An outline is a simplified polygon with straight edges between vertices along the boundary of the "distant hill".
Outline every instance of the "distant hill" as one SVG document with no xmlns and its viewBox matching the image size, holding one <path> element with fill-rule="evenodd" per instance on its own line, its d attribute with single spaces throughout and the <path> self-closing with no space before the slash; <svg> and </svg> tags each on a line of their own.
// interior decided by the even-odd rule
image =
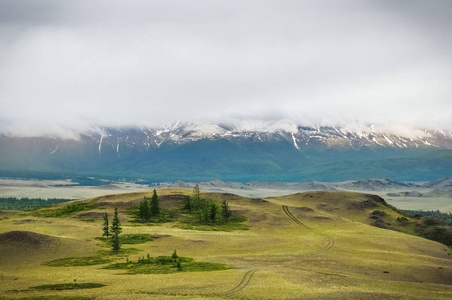
<svg viewBox="0 0 452 300">
<path fill-rule="evenodd" d="M 392 180 L 384 179 L 368 179 L 366 180 L 361 180 L 345 182 L 339 184 L 340 187 L 344 189 L 351 190 L 375 191 L 381 191 L 391 189 L 396 189 L 414 187 L 414 184 L 410 184 L 398 182 Z"/>
<path fill-rule="evenodd" d="M 452 178 L 447 178 L 431 182 L 425 185 L 428 187 L 436 190 L 447 191 L 452 191 Z"/>
</svg>

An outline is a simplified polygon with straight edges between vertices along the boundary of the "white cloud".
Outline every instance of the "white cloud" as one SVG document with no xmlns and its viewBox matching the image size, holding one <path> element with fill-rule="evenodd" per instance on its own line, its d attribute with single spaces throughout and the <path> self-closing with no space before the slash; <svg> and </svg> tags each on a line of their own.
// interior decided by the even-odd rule
<svg viewBox="0 0 452 300">
<path fill-rule="evenodd" d="M 178 121 L 206 120 L 251 123 L 268 122 L 334 125 L 340 123 L 361 122 L 429 127 L 452 128 L 452 90 L 449 84 L 452 80 L 452 46 L 449 30 L 451 23 L 447 17 L 452 7 L 442 0 L 424 4 L 416 2 L 356 1 L 278 1 L 164 1 L 77 1 L 71 2 L 49 1 L 32 1 L 26 5 L 20 1 L 3 1 L 0 8 L 0 51 L 0 131 L 21 133 L 66 131 L 72 128 L 90 128 L 91 124 L 166 124 Z"/>
</svg>

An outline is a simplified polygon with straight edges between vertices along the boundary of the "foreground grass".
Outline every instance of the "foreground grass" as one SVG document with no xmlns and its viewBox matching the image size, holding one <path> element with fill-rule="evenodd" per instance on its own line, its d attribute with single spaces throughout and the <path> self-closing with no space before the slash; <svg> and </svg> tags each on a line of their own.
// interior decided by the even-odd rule
<svg viewBox="0 0 452 300">
<path fill-rule="evenodd" d="M 24 300 L 88 300 L 92 299 L 91 297 L 77 296 L 66 296 L 53 295 L 49 296 L 45 296 L 29 297 L 25 297 L 19 298 L 17 299 Z"/>
<path fill-rule="evenodd" d="M 452 299 L 452 249 L 444 245 L 415 236 L 396 231 L 369 226 L 379 219 L 387 227 L 399 226 L 414 231 L 414 219 L 402 226 L 398 224 L 399 213 L 379 204 L 361 207 L 359 203 L 370 199 L 360 193 L 305 193 L 286 197 L 250 199 L 228 194 L 207 194 L 218 201 L 227 200 L 235 214 L 247 218 L 242 222 L 249 230 L 203 230 L 195 224 L 188 231 L 177 225 L 182 224 L 187 213 L 176 214 L 173 222 L 153 224 L 134 224 L 127 211 L 150 193 L 115 195 L 82 201 L 95 203 L 94 222 L 84 222 L 73 212 L 57 218 L 31 216 L 32 212 L 0 212 L 0 256 L 0 299 L 150 299 L 225 299 L 348 299 Z M 123 234 L 132 245 L 124 245 L 118 254 L 111 251 L 109 245 L 94 239 L 102 234 L 102 212 L 111 214 L 115 206 L 119 206 Z M 81 282 L 106 284 L 107 288 L 80 288 L 63 290 L 43 289 L 29 289 L 33 286 L 54 286 L 74 280 Z M 179 208 L 178 196 L 192 191 L 167 189 L 158 191 L 163 196 L 161 204 L 168 209 Z M 11 236 L 1 234 L 19 230 L 36 233 L 27 235 L 29 239 L 11 240 Z M 175 248 L 187 257 L 175 259 L 164 255 L 172 254 Z M 297 222 L 285 213 L 281 206 L 287 206 Z M 211 224 L 206 227 L 213 229 L 220 224 Z M 154 238 L 152 242 L 144 242 L 149 236 Z M 63 208 L 62 204 L 48 210 Z M 151 253 L 153 257 L 145 258 L 146 253 Z M 386 214 L 375 214 L 376 209 Z"/>
</svg>

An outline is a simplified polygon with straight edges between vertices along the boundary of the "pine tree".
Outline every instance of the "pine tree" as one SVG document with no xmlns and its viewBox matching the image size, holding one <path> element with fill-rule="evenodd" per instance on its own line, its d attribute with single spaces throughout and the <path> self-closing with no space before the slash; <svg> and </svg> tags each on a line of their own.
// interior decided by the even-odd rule
<svg viewBox="0 0 452 300">
<path fill-rule="evenodd" d="M 172 255 L 172 259 L 175 260 L 179 257 L 178 256 L 176 251 L 175 249 Z"/>
<path fill-rule="evenodd" d="M 109 228 L 109 224 L 108 215 L 105 211 L 104 220 L 104 222 L 102 226 L 103 226 L 103 235 L 101 236 L 106 236 L 107 240 L 108 239 L 110 235 Z"/>
<path fill-rule="evenodd" d="M 182 267 L 180 262 L 178 259 L 177 262 L 176 266 L 178 271 L 182 271 Z"/>
<path fill-rule="evenodd" d="M 232 212 L 229 207 L 227 202 L 224 200 L 221 206 L 222 212 L 222 216 L 225 222 L 228 222 L 230 217 L 231 217 L 232 213 Z"/>
<path fill-rule="evenodd" d="M 110 229 L 112 236 L 112 249 L 116 252 L 118 252 L 120 248 L 121 244 L 119 239 L 119 235 L 122 231 L 121 225 L 119 220 L 117 207 L 115 207 L 115 210 L 112 222 Z"/>
<path fill-rule="evenodd" d="M 154 188 L 152 199 L 151 197 L 150 208 L 151 217 L 155 217 L 159 215 L 160 213 L 160 206 L 158 196 L 155 189 Z"/>
<path fill-rule="evenodd" d="M 144 199 L 144 200 L 140 202 L 139 212 L 139 216 L 142 221 L 149 221 L 151 214 L 150 209 L 150 205 L 148 200 L 145 196 Z"/>
<path fill-rule="evenodd" d="M 140 203 L 139 210 L 138 214 L 141 221 L 144 221 L 144 201 L 141 201 Z"/>
<path fill-rule="evenodd" d="M 188 210 L 189 213 L 192 213 L 192 201 L 191 197 L 187 196 L 184 201 L 184 209 Z"/>
<path fill-rule="evenodd" d="M 200 224 L 209 224 L 210 216 L 210 208 L 208 204 L 204 204 L 199 208 L 197 212 L 198 218 Z"/>
<path fill-rule="evenodd" d="M 111 240 L 112 250 L 116 252 L 116 253 L 119 252 L 121 245 L 121 243 L 118 235 L 113 234 Z"/>
<path fill-rule="evenodd" d="M 196 184 L 193 190 L 193 205 L 195 209 L 199 209 L 201 205 L 201 201 L 199 185 L 197 184 Z"/>
<path fill-rule="evenodd" d="M 216 219 L 217 211 L 217 205 L 215 203 L 211 203 L 210 208 L 210 213 L 209 218 L 210 216 L 210 221 L 213 223 L 215 223 Z"/>
</svg>

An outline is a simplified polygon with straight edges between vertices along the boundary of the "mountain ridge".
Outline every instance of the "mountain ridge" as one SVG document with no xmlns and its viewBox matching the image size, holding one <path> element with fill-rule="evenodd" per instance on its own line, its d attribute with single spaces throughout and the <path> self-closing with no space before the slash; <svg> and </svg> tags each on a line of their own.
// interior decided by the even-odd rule
<svg viewBox="0 0 452 300">
<path fill-rule="evenodd" d="M 58 137 L 50 137 L 50 139 L 63 141 L 76 140 L 75 136 L 82 140 L 95 139 L 99 140 L 99 153 L 104 142 L 116 146 L 119 154 L 121 143 L 135 143 L 139 142 L 148 149 L 152 147 L 159 147 L 164 143 L 184 143 L 207 139 L 244 139 L 256 142 L 282 139 L 292 143 L 295 148 L 312 145 L 323 145 L 327 147 L 350 147 L 354 149 L 358 149 L 363 146 L 404 148 L 413 147 L 434 147 L 452 149 L 452 131 L 440 129 L 424 129 L 404 127 L 395 127 L 387 129 L 377 129 L 373 124 L 350 126 L 323 126 L 317 125 L 313 126 L 299 125 L 295 123 L 273 123 L 256 125 L 248 124 L 192 122 L 177 122 L 170 125 L 162 126 L 95 126 L 88 130 L 74 131 L 70 138 Z M 22 138 L 20 135 L 6 134 L 0 134 L 1 138 Z M 27 137 L 23 138 L 45 138 L 49 136 L 43 135 L 41 136 Z M 51 151 L 58 151 L 57 147 Z"/>
<path fill-rule="evenodd" d="M 364 130 L 351 131 L 345 128 L 328 127 L 274 126 L 263 129 L 238 128 L 231 124 L 177 123 L 167 127 L 106 127 L 81 134 L 79 139 L 66 139 L 53 137 L 16 137 L 9 135 L 0 135 L 0 176 L 17 176 L 21 174 L 50 174 L 96 176 L 111 176 L 117 178 L 141 178 L 160 182 L 181 180 L 188 181 L 204 181 L 216 178 L 232 181 L 305 181 L 312 180 L 333 182 L 356 179 L 383 178 L 401 181 L 429 181 L 452 176 L 452 133 L 441 130 L 415 130 L 402 136 L 378 131 L 371 124 Z M 413 136 L 413 132 L 419 134 L 417 138 Z"/>
<path fill-rule="evenodd" d="M 218 123 L 187 123 L 177 122 L 170 126 L 154 127 L 121 127 L 117 129 L 112 127 L 102 127 L 99 140 L 101 146 L 104 136 L 108 142 L 109 137 L 117 138 L 116 144 L 118 153 L 121 142 L 127 142 L 127 138 L 119 138 L 128 130 L 133 131 L 133 136 L 138 137 L 147 148 L 154 146 L 160 147 L 162 143 L 183 143 L 196 141 L 204 139 L 246 139 L 254 142 L 283 139 L 292 143 L 297 150 L 304 146 L 314 145 L 323 145 L 329 147 L 350 147 L 354 149 L 358 149 L 363 146 L 406 148 L 411 147 L 435 147 L 452 149 L 452 132 L 448 132 L 441 129 L 430 130 L 424 129 L 415 129 L 407 130 L 398 134 L 391 132 L 377 131 L 373 125 L 358 127 L 352 130 L 345 127 L 317 126 L 311 127 L 292 124 L 288 125 L 270 125 L 262 127 L 246 126 L 237 126 L 232 124 Z"/>
</svg>

